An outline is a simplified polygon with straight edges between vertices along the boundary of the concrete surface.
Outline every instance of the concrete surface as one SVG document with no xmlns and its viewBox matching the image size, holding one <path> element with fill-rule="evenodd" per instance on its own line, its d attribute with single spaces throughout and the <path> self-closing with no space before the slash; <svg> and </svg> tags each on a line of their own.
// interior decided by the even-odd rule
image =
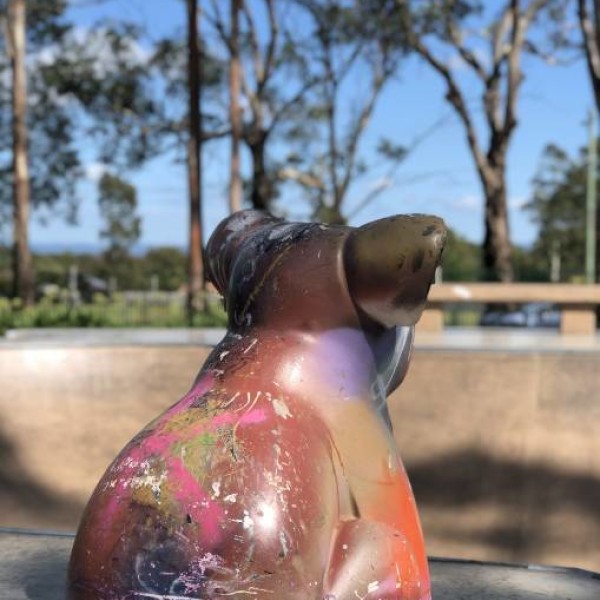
<svg viewBox="0 0 600 600">
<path fill-rule="evenodd" d="M 600 575 L 584 571 L 495 564 L 484 564 L 454 560 L 431 558 L 430 563 L 432 586 L 432 597 L 436 600 L 596 600 L 600 597 Z M 0 531 L 0 600 L 64 600 L 66 572 L 73 537 L 66 535 L 46 535 L 39 533 Z"/>
<path fill-rule="evenodd" d="M 419 333 L 412 365 L 405 382 L 389 401 L 396 437 L 418 499 L 429 554 L 477 559 L 555 564 L 600 570 L 600 342 L 544 332 L 502 332 L 466 330 L 434 336 Z M 73 530 L 95 484 L 116 453 L 141 427 L 185 393 L 209 351 L 199 335 L 186 330 L 134 331 L 88 330 L 81 337 L 78 332 L 24 332 L 0 343 L 0 525 Z"/>
</svg>

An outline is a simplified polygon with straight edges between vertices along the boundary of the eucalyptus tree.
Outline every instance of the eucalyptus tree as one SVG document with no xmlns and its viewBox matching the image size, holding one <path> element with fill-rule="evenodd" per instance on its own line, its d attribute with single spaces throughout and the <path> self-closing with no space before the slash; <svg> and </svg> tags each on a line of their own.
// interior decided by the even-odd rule
<svg viewBox="0 0 600 600">
<path fill-rule="evenodd" d="M 222 7 L 226 4 L 216 0 L 210 0 L 204 16 L 221 43 L 225 59 L 231 67 L 230 93 L 232 134 L 232 145 L 241 140 L 247 149 L 251 160 L 248 197 L 252 206 L 258 209 L 272 209 L 278 194 L 278 173 L 279 163 L 270 149 L 283 140 L 285 128 L 292 122 L 297 122 L 299 113 L 305 116 L 302 105 L 308 91 L 317 82 L 310 77 L 308 61 L 304 51 L 304 43 L 309 37 L 298 24 L 302 17 L 295 2 L 280 0 L 258 0 L 254 2 L 232 0 L 229 18 Z M 241 103 L 237 102 L 236 86 L 239 82 Z M 232 177 L 238 177 L 233 166 Z"/>
<path fill-rule="evenodd" d="M 573 158 L 556 144 L 549 144 L 543 151 L 539 166 L 533 181 L 533 191 L 531 199 L 524 207 L 539 230 L 533 248 L 533 254 L 545 267 L 546 272 L 552 275 L 551 279 L 558 281 L 568 281 L 577 276 L 583 278 L 585 274 L 586 196 L 587 162 L 586 150 L 582 149 L 577 157 Z"/>
<path fill-rule="evenodd" d="M 10 0 L 8 4 L 6 35 L 6 44 L 10 61 L 12 80 L 12 158 L 13 218 L 13 295 L 20 297 L 25 305 L 33 304 L 34 298 L 32 265 L 28 239 L 28 228 L 30 196 L 27 143 L 27 105 L 26 101 L 27 95 L 25 62 L 26 44 L 26 17 L 24 0 Z"/>
<path fill-rule="evenodd" d="M 597 109 L 600 112 L 600 0 L 577 0 L 578 12 L 580 27 L 583 38 L 583 46 Z"/>
<path fill-rule="evenodd" d="M 142 229 L 141 219 L 137 211 L 138 204 L 136 188 L 118 176 L 106 173 L 99 179 L 99 203 L 100 215 L 103 225 L 100 236 L 109 243 L 105 254 L 112 263 L 129 255 L 134 244 L 139 241 Z"/>
<path fill-rule="evenodd" d="M 301 186 L 310 202 L 314 219 L 331 223 L 345 223 L 349 215 L 349 204 L 351 188 L 366 172 L 373 173 L 373 164 L 368 164 L 361 155 L 361 142 L 365 136 L 378 101 L 386 85 L 397 72 L 399 63 L 405 53 L 401 40 L 397 37 L 392 41 L 389 35 L 395 35 L 380 18 L 377 12 L 365 10 L 361 4 L 337 0 L 297 0 L 296 4 L 303 9 L 310 41 L 305 44 L 303 50 L 310 63 L 309 77 L 312 84 L 304 100 L 306 116 L 288 129 L 288 139 L 293 149 L 278 172 L 278 178 L 283 181 L 292 181 Z M 354 195 L 358 210 L 362 209 L 389 185 L 392 174 L 410 149 L 387 137 L 379 141 L 376 151 L 376 161 L 390 165 L 388 173 L 361 195 Z"/>
<path fill-rule="evenodd" d="M 188 318 L 191 325 L 194 312 L 204 307 L 204 299 L 201 294 L 205 291 L 205 284 L 203 254 L 202 181 L 202 141 L 201 94 L 203 77 L 201 70 L 202 66 L 198 22 L 198 0 L 186 0 L 187 14 L 187 35 L 188 57 L 187 64 L 188 86 L 188 125 L 187 158 L 189 190 L 189 253 L 187 307 Z"/>
<path fill-rule="evenodd" d="M 155 45 L 149 62 L 157 87 L 165 100 L 164 111 L 161 116 L 161 152 L 173 154 L 176 160 L 185 161 L 187 166 L 189 219 L 188 278 L 187 310 L 190 323 L 194 313 L 204 308 L 205 280 L 203 258 L 203 177 L 202 158 L 204 143 L 228 136 L 230 132 L 226 111 L 221 109 L 220 100 L 223 90 L 225 65 L 208 49 L 203 37 L 201 5 L 195 0 L 185 0 L 181 5 L 185 7 L 185 35 L 172 35 L 159 40 Z"/>
<path fill-rule="evenodd" d="M 405 36 L 406 42 L 444 82 L 448 101 L 463 127 L 467 141 L 485 196 L 484 223 L 483 266 L 486 279 L 510 281 L 514 278 L 508 211 L 506 174 L 508 150 L 518 124 L 518 105 L 524 79 L 523 54 L 528 53 L 553 60 L 554 43 L 561 37 L 561 28 L 568 5 L 568 0 L 508 0 L 492 5 L 476 0 L 433 0 L 426 2 L 407 0 L 385 0 L 377 3 L 379 9 L 388 12 L 390 20 L 395 21 Z M 469 97 L 474 82 L 479 86 L 480 94 L 478 102 Z M 478 126 L 479 119 L 483 119 L 483 127 Z"/>
<path fill-rule="evenodd" d="M 58 214 L 70 221 L 76 220 L 78 202 L 77 184 L 83 173 L 80 155 L 81 145 L 76 142 L 83 138 L 97 147 L 102 161 L 122 167 L 139 164 L 157 150 L 153 127 L 160 121 L 160 104 L 152 99 L 152 86 L 143 55 L 139 54 L 135 28 L 125 24 L 107 23 L 82 34 L 66 19 L 67 0 L 3 0 L 1 14 L 7 25 L 6 34 L 0 37 L 0 74 L 12 72 L 14 78 L 0 77 L 0 208 L 4 218 L 10 218 L 15 222 L 13 276 L 15 292 L 26 304 L 33 299 L 34 281 L 30 266 L 28 236 L 28 196 L 33 210 L 42 220 Z M 20 37 L 21 59 L 19 75 L 15 63 L 15 7 L 24 33 Z M 10 217 L 8 208 L 12 203 L 16 207 Z M 12 103 L 14 119 L 8 118 Z M 12 121 L 14 136 L 9 134 Z M 23 88 L 25 79 L 29 89 Z"/>
</svg>

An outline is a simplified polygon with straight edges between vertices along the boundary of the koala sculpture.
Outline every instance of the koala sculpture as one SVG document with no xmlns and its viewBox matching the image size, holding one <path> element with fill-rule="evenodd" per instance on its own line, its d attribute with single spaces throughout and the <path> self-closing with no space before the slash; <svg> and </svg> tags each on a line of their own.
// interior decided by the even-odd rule
<svg viewBox="0 0 600 600">
<path fill-rule="evenodd" d="M 393 439 L 385 398 L 404 379 L 410 356 L 414 326 L 421 313 L 443 249 L 446 231 L 440 218 L 418 215 L 389 217 L 358 228 L 291 223 L 257 211 L 241 211 L 221 222 L 207 246 L 208 274 L 224 298 L 229 320 L 228 332 L 208 358 L 187 395 L 142 430 L 119 454 L 99 483 L 85 511 L 72 552 L 68 584 L 70 600 L 213 599 L 225 597 L 288 600 L 430 600 L 427 559 L 414 498 Z"/>
</svg>

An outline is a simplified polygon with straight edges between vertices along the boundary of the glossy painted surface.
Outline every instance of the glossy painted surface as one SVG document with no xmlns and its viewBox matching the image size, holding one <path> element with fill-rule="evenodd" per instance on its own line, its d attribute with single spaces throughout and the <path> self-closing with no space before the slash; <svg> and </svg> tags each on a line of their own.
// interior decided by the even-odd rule
<svg viewBox="0 0 600 600">
<path fill-rule="evenodd" d="M 189 393 L 136 436 L 117 457 L 96 488 L 85 513 L 74 546 L 69 573 L 71 600 L 165 599 L 238 597 L 316 600 L 376 599 L 429 600 L 430 586 L 425 550 L 413 496 L 390 430 L 384 397 L 404 378 L 412 345 L 412 327 L 419 316 L 444 244 L 443 222 L 433 217 L 393 217 L 357 229 L 286 222 L 248 210 L 223 222 L 208 242 L 210 276 L 224 296 L 230 320 L 228 333 L 208 358 Z"/>
</svg>

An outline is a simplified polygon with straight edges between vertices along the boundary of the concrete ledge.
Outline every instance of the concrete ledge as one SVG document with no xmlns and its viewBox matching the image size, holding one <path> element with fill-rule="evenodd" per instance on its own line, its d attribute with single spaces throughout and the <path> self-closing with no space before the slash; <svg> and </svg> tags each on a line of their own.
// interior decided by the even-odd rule
<svg viewBox="0 0 600 600">
<path fill-rule="evenodd" d="M 4 337 L 0 336 L 0 348 L 19 347 L 26 345 L 30 348 L 77 347 L 138 346 L 142 345 L 163 346 L 200 346 L 211 347 L 217 344 L 225 334 L 225 330 L 221 328 L 204 328 L 200 329 L 180 328 L 39 328 L 35 329 L 13 329 L 6 332 Z"/>
<path fill-rule="evenodd" d="M 419 502 L 429 553 L 476 559 L 561 564 L 600 570 L 600 435 L 600 393 L 598 383 L 600 355 L 597 342 L 566 343 L 560 336 L 512 336 L 502 332 L 465 331 L 443 336 L 444 345 L 435 345 L 435 337 L 420 336 L 408 378 L 389 402 L 397 440 Z M 53 343 L 43 346 L 21 340 L 0 345 L 0 525 L 73 530 L 94 485 L 119 449 L 144 425 L 186 392 L 210 349 L 189 344 L 115 345 Z"/>
<path fill-rule="evenodd" d="M 600 595 L 600 576 L 594 573 L 573 569 L 535 567 L 501 564 L 484 564 L 473 561 L 431 558 L 430 565 L 432 584 L 432 596 L 437 600 L 458 600 L 462 598 L 476 598 L 480 600 L 523 600 L 561 598 L 576 600 L 596 600 Z M 66 573 L 72 542 L 72 535 L 57 536 L 42 533 L 0 531 L 0 600 L 64 600 Z"/>
</svg>

